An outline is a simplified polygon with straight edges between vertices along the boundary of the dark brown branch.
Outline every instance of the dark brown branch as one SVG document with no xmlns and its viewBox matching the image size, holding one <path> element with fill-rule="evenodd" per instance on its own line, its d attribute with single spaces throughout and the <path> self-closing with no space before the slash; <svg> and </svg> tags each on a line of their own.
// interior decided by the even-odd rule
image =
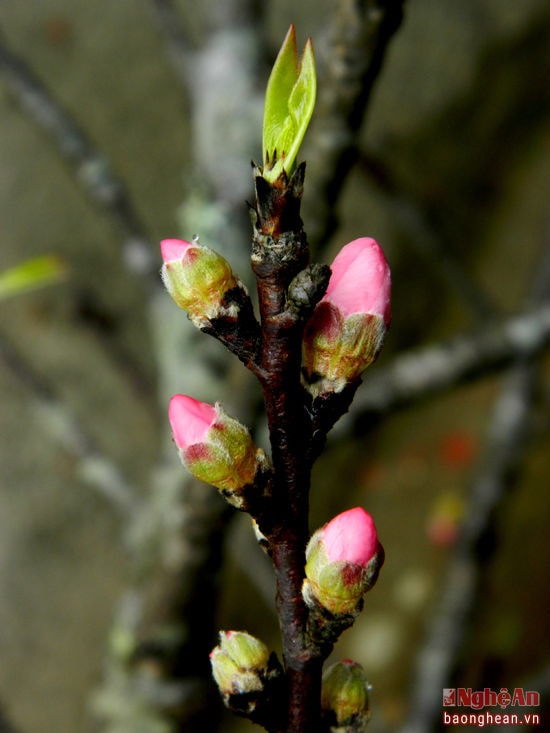
<svg viewBox="0 0 550 733">
<path fill-rule="evenodd" d="M 308 265 L 309 251 L 300 215 L 304 169 L 302 164 L 289 180 L 284 172 L 274 184 L 268 183 L 255 169 L 256 199 L 252 212 L 254 231 L 251 265 L 256 276 L 261 320 L 261 363 L 255 371 L 262 386 L 270 435 L 273 470 L 269 506 L 254 516 L 268 540 L 277 581 L 277 607 L 282 638 L 284 668 L 287 685 L 287 699 L 279 702 L 279 708 L 285 710 L 283 720 L 276 719 L 266 727 L 272 733 L 317 733 L 320 728 L 320 698 L 322 665 L 332 648 L 333 639 L 317 639 L 311 632 L 311 615 L 302 596 L 306 545 L 309 538 L 308 516 L 311 467 L 324 438 L 325 425 L 320 415 L 326 405 L 315 406 L 301 383 L 302 338 L 305 322 L 324 293 L 330 276 L 330 268 L 322 265 Z M 331 406 L 331 414 L 347 409 L 347 399 L 336 398 Z"/>
<path fill-rule="evenodd" d="M 225 308 L 232 306 L 237 308 L 237 315 L 233 317 L 226 316 L 209 320 L 209 324 L 201 327 L 201 331 L 213 336 L 225 345 L 227 349 L 236 355 L 244 365 L 252 371 L 256 371 L 260 363 L 261 335 L 260 326 L 254 315 L 252 303 L 246 291 L 241 287 L 236 287 L 225 294 L 222 304 Z"/>
<path fill-rule="evenodd" d="M 283 645 L 283 656 L 288 686 L 287 718 L 282 728 L 273 729 L 270 733 L 313 733 L 318 730 L 320 709 L 320 685 L 322 660 L 308 649 L 306 636 L 308 612 L 301 595 L 305 558 L 305 548 L 309 535 L 308 520 L 310 475 L 311 467 L 304 458 L 304 445 L 308 444 L 312 428 L 305 409 L 305 396 L 300 382 L 302 323 L 287 308 L 287 291 L 291 282 L 308 262 L 308 250 L 299 215 L 303 170 L 299 169 L 290 183 L 271 188 L 262 177 L 257 176 L 257 201 L 255 209 L 252 266 L 257 278 L 262 330 L 262 358 L 260 380 L 263 388 L 270 435 L 274 473 L 272 489 L 271 516 L 268 524 L 260 519 L 260 525 L 270 543 L 277 582 L 277 605 Z"/>
</svg>

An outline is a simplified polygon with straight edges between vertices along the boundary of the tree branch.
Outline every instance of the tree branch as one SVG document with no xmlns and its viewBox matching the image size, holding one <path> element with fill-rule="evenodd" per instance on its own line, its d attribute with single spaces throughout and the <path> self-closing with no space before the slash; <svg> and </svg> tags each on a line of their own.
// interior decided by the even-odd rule
<svg viewBox="0 0 550 733">
<path fill-rule="evenodd" d="M 263 388 L 271 443 L 271 455 L 274 471 L 269 517 L 259 517 L 259 526 L 269 540 L 277 581 L 277 605 L 283 645 L 283 655 L 288 685 L 288 704 L 284 726 L 270 729 L 271 733 L 314 733 L 319 727 L 321 670 L 322 659 L 308 648 L 306 634 L 308 613 L 301 591 L 304 575 L 305 549 L 308 538 L 309 490 L 311 465 L 304 455 L 304 446 L 311 440 L 311 426 L 305 410 L 305 397 L 301 382 L 301 345 L 304 322 L 292 317 L 287 305 L 287 293 L 291 281 L 308 263 L 309 253 L 299 214 L 304 172 L 303 165 L 283 188 L 267 186 L 262 176 L 256 176 L 257 196 L 254 220 L 254 236 L 252 264 L 257 279 L 262 331 L 262 361 L 259 376 Z"/>
</svg>

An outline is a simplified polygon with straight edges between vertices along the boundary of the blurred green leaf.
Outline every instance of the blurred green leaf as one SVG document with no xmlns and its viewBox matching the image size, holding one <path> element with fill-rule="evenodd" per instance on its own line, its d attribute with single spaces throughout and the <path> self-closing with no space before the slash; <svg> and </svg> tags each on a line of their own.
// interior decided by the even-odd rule
<svg viewBox="0 0 550 733">
<path fill-rule="evenodd" d="M 31 259 L 0 273 L 0 299 L 3 299 L 37 289 L 41 287 L 59 282 L 67 276 L 67 266 L 60 258 L 52 255 L 46 255 Z"/>
<path fill-rule="evenodd" d="M 298 59 L 295 28 L 291 25 L 279 52 L 268 81 L 265 100 L 263 130 L 264 178 L 273 183 L 283 171 L 291 175 L 299 149 L 310 121 L 315 104 L 317 81 L 314 55 L 311 39 L 307 40 L 301 60 Z"/>
</svg>

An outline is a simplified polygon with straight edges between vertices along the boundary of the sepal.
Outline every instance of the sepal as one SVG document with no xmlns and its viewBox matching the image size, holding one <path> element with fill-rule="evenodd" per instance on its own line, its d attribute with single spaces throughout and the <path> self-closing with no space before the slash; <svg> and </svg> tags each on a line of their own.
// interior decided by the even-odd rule
<svg viewBox="0 0 550 733">
<path fill-rule="evenodd" d="M 383 318 L 375 314 L 360 313 L 345 317 L 339 309 L 328 301 L 321 301 L 315 310 L 305 329 L 303 361 L 308 389 L 314 397 L 331 392 L 341 392 L 346 385 L 358 379 L 366 368 L 376 359 L 382 347 L 387 328 Z"/>
</svg>

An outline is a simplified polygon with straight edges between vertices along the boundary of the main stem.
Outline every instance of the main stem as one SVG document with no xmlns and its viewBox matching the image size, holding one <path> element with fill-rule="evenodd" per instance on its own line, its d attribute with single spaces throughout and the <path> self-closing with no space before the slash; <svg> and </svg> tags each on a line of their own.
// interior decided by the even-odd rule
<svg viewBox="0 0 550 733">
<path fill-rule="evenodd" d="M 279 359 L 268 360 L 267 365 L 273 370 L 264 383 L 264 392 L 271 436 L 274 481 L 272 489 L 274 502 L 274 526 L 270 541 L 277 582 L 277 607 L 282 637 L 284 661 L 288 684 L 288 709 L 285 733 L 307 733 L 317 731 L 320 705 L 320 685 L 321 661 L 311 656 L 306 637 L 308 611 L 301 594 L 305 557 L 304 553 L 309 534 L 308 524 L 310 468 L 304 454 L 309 426 L 304 418 L 303 399 L 296 389 L 296 381 L 299 377 L 299 365 L 294 364 L 295 346 L 275 336 L 265 351 L 273 356 L 274 348 L 281 347 Z M 272 369 L 278 365 L 284 365 L 282 370 Z"/>
<path fill-rule="evenodd" d="M 307 640 L 308 611 L 301 594 L 304 572 L 305 548 L 309 535 L 308 519 L 311 464 L 309 459 L 311 438 L 311 421 L 305 409 L 304 392 L 300 384 L 302 325 L 287 309 L 286 300 L 288 286 L 292 279 L 307 264 L 308 252 L 299 212 L 300 185 L 294 192 L 291 185 L 269 189 L 257 181 L 257 199 L 253 259 L 253 268 L 257 278 L 262 330 L 262 353 L 259 374 L 263 389 L 270 435 L 274 475 L 272 487 L 272 515 L 269 521 L 268 533 L 277 580 L 277 607 L 281 629 L 288 698 L 286 716 L 270 733 L 316 733 L 319 729 L 322 658 Z"/>
</svg>

